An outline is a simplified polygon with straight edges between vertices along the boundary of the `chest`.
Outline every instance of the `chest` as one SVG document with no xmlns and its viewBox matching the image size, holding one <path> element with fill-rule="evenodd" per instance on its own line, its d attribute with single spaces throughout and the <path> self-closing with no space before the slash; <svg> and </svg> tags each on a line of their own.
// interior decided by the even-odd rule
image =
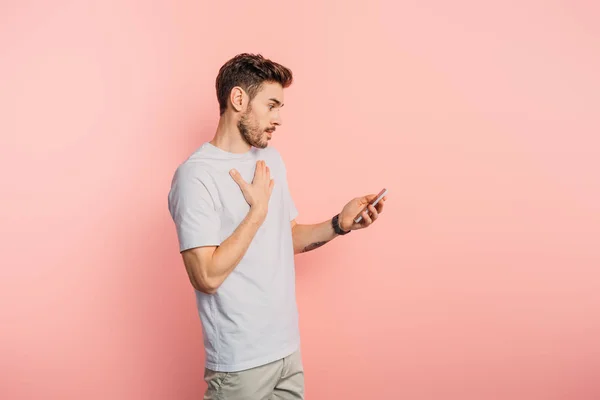
<svg viewBox="0 0 600 400">
<path fill-rule="evenodd" d="M 229 174 L 230 168 L 235 168 L 240 174 L 246 183 L 252 184 L 255 172 L 255 162 L 248 162 L 226 167 L 224 170 L 213 171 L 212 176 L 213 186 L 211 190 L 215 204 L 216 210 L 219 216 L 221 223 L 222 236 L 227 237 L 233 232 L 246 217 L 250 210 L 250 207 L 246 200 L 240 187 Z M 269 166 L 271 177 L 275 182 L 269 201 L 269 205 L 267 217 L 257 233 L 257 237 L 263 236 L 279 225 L 284 214 L 286 206 L 285 202 L 284 181 L 285 177 L 279 167 L 274 163 L 269 163 L 267 159 L 267 165 Z"/>
</svg>

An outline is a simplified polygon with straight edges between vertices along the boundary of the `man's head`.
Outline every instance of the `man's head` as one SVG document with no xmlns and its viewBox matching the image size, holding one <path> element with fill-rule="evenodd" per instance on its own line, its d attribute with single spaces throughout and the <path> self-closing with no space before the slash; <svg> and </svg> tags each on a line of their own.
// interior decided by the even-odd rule
<svg viewBox="0 0 600 400">
<path fill-rule="evenodd" d="M 293 81 L 292 72 L 286 67 L 258 55 L 244 53 L 236 56 L 222 66 L 216 80 L 216 88 L 220 109 L 220 115 L 231 113 L 243 138 L 249 145 L 261 148 L 267 147 L 271 134 L 281 123 L 279 111 L 283 104 L 283 89 L 289 87 Z"/>
</svg>

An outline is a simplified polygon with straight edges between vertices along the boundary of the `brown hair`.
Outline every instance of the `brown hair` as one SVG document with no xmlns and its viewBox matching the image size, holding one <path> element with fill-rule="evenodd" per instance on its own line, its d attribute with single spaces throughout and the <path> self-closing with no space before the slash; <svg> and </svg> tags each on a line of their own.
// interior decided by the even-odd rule
<svg viewBox="0 0 600 400">
<path fill-rule="evenodd" d="M 273 82 L 281 84 L 285 89 L 292 84 L 293 78 L 291 70 L 266 58 L 259 54 L 254 54 L 242 53 L 227 61 L 220 69 L 216 79 L 216 89 L 221 115 L 226 111 L 229 96 L 232 89 L 236 86 L 242 87 L 252 100 L 261 88 L 264 82 Z"/>
</svg>

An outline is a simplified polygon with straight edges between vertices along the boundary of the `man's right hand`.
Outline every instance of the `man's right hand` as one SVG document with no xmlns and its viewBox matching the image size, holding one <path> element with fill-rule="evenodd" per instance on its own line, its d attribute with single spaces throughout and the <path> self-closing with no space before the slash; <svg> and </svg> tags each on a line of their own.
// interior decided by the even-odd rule
<svg viewBox="0 0 600 400">
<path fill-rule="evenodd" d="M 260 217 L 264 219 L 267 213 L 269 200 L 274 186 L 274 180 L 270 178 L 270 172 L 269 168 L 263 160 L 256 162 L 256 168 L 253 180 L 251 184 L 246 182 L 242 177 L 237 170 L 233 169 L 230 171 L 230 175 L 239 186 L 243 194 L 246 201 L 250 206 L 252 211 L 256 213 Z"/>
</svg>

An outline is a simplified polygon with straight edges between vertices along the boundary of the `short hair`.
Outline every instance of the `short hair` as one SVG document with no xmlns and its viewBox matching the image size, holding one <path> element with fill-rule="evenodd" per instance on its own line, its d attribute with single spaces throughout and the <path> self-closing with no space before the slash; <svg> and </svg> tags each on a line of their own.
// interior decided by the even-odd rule
<svg viewBox="0 0 600 400">
<path fill-rule="evenodd" d="M 216 90 L 221 116 L 226 111 L 229 97 L 232 89 L 237 86 L 241 87 L 249 96 L 251 101 L 262 88 L 263 83 L 270 82 L 281 84 L 283 88 L 287 88 L 292 84 L 293 78 L 292 71 L 282 65 L 265 58 L 259 54 L 242 53 L 237 55 L 225 63 L 220 69 L 216 79 Z"/>
</svg>

